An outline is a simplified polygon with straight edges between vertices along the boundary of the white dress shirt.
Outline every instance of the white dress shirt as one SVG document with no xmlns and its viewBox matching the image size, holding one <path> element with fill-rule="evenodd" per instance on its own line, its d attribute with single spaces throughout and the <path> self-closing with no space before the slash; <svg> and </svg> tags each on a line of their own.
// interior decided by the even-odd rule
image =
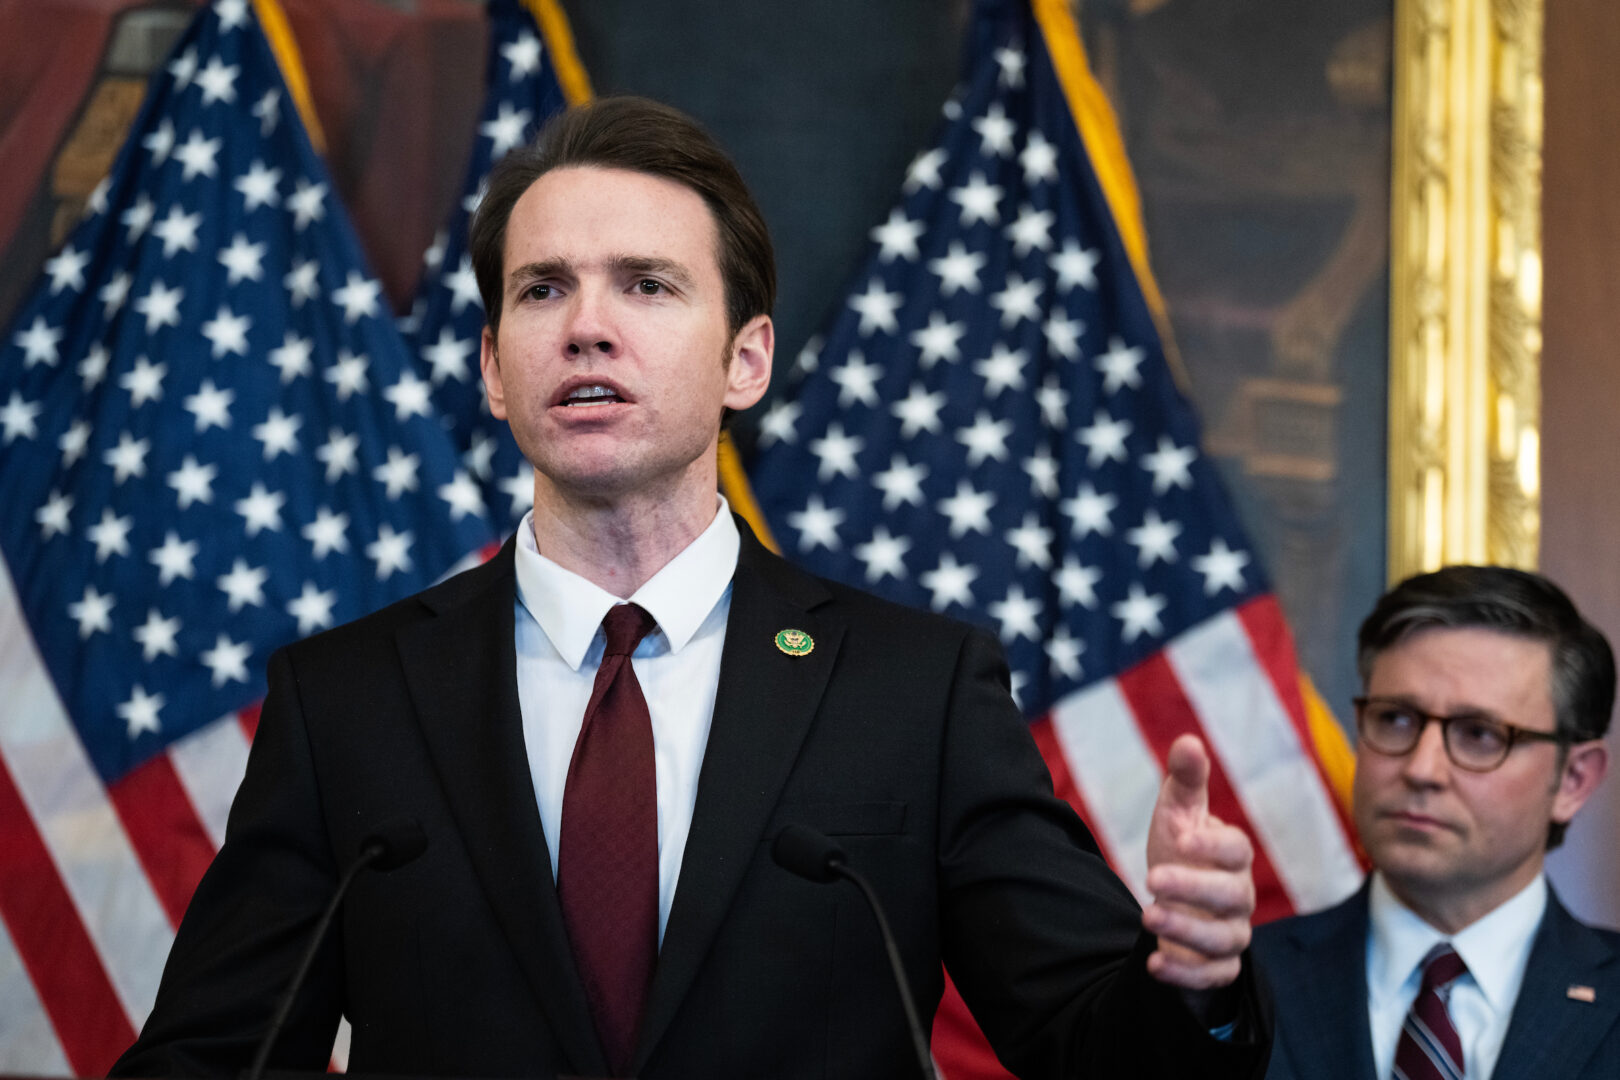
<svg viewBox="0 0 1620 1080">
<path fill-rule="evenodd" d="M 653 732 L 656 777 L 659 861 L 659 941 L 661 945 L 678 879 L 711 722 L 740 537 L 723 496 L 714 522 L 628 599 L 647 610 L 658 624 L 635 649 L 631 661 L 647 702 Z M 518 526 L 515 565 L 517 584 L 515 631 L 518 688 L 525 745 L 555 881 L 566 776 L 605 646 L 602 618 L 621 599 L 548 559 L 537 549 L 530 512 Z"/>
<path fill-rule="evenodd" d="M 1366 956 L 1369 1018 L 1376 1076 L 1390 1077 L 1402 1025 L 1422 985 L 1422 959 L 1435 944 L 1448 939 L 1469 970 L 1452 984 L 1447 1008 L 1461 1041 L 1467 1080 L 1488 1080 L 1494 1070 L 1521 986 L 1535 935 L 1546 909 L 1548 892 L 1544 877 L 1539 875 L 1516 895 L 1450 938 L 1400 903 L 1380 874 L 1374 873 L 1369 900 L 1369 930 Z"/>
</svg>

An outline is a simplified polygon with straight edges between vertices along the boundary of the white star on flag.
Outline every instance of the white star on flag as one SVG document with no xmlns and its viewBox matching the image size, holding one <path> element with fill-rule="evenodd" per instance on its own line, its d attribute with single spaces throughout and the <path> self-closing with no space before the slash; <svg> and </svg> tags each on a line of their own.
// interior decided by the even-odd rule
<svg viewBox="0 0 1620 1080">
<path fill-rule="evenodd" d="M 1141 525 L 1126 531 L 1126 541 L 1138 548 L 1138 564 L 1143 570 L 1153 565 L 1155 561 L 1174 562 L 1178 557 L 1174 542 L 1183 530 L 1179 522 L 1162 520 L 1157 510 L 1149 508 Z"/>
<path fill-rule="evenodd" d="M 236 285 L 248 280 L 257 281 L 263 277 L 262 263 L 267 245 L 263 243 L 251 243 L 245 234 L 238 232 L 233 239 L 231 245 L 219 253 L 218 260 L 227 270 L 227 285 Z"/>
<path fill-rule="evenodd" d="M 222 305 L 214 319 L 203 324 L 201 333 L 211 344 L 211 355 L 217 360 L 229 354 L 246 355 L 248 349 L 247 332 L 251 325 L 251 317 L 246 315 L 236 315 L 226 306 Z"/>
<path fill-rule="evenodd" d="M 943 611 L 952 604 L 967 608 L 975 601 L 970 587 L 979 574 L 978 569 L 971 565 L 960 565 L 952 553 L 947 551 L 941 554 L 937 567 L 921 575 L 921 585 L 931 592 L 930 606 L 937 611 Z"/>
<path fill-rule="evenodd" d="M 230 572 L 217 578 L 217 586 L 227 596 L 227 609 L 234 614 L 247 605 L 262 606 L 265 601 L 263 587 L 269 576 L 268 570 L 262 567 L 251 567 L 240 557 L 233 562 Z"/>
<path fill-rule="evenodd" d="M 183 165 L 182 180 L 190 181 L 200 177 L 213 177 L 218 173 L 217 157 L 223 141 L 218 138 L 206 138 L 201 131 L 195 129 L 188 134 L 187 141 L 174 149 L 172 157 Z M 187 250 L 195 250 L 192 243 Z"/>
<path fill-rule="evenodd" d="M 878 581 L 887 576 L 899 578 L 907 575 L 903 557 L 913 544 L 907 537 L 892 537 L 886 527 L 879 526 L 874 532 L 870 540 L 855 547 L 855 555 L 865 563 L 867 568 L 866 579 L 869 583 Z"/>
<path fill-rule="evenodd" d="M 1066 607 L 1078 604 L 1085 608 L 1096 608 L 1098 601 L 1095 589 L 1104 576 L 1099 568 L 1081 565 L 1075 556 L 1071 555 L 1066 557 L 1054 578 L 1058 588 L 1060 603 Z"/>
<path fill-rule="evenodd" d="M 830 426 L 825 436 L 812 442 L 809 449 L 821 460 L 817 476 L 824 481 L 837 474 L 854 479 L 859 475 L 857 456 L 864 441 L 858 436 L 846 435 L 841 426 L 835 424 Z"/>
<path fill-rule="evenodd" d="M 366 555 L 375 562 L 378 580 L 383 580 L 398 572 L 410 571 L 412 565 L 410 550 L 412 539 L 410 532 L 396 533 L 390 524 L 385 523 L 380 527 L 377 539 L 366 547 Z"/>
<path fill-rule="evenodd" d="M 1138 369 L 1145 358 L 1144 350 L 1127 346 L 1118 336 L 1110 339 L 1108 350 L 1095 358 L 1096 369 L 1104 375 L 1103 390 L 1104 394 L 1113 394 L 1125 387 L 1135 389 L 1141 386 L 1142 380 Z"/>
<path fill-rule="evenodd" d="M 953 539 L 962 537 L 971 532 L 989 535 L 991 531 L 989 513 L 996 501 L 994 493 L 977 491 L 967 479 L 960 479 L 955 494 L 939 502 L 938 510 L 950 519 L 949 532 Z"/>
<path fill-rule="evenodd" d="M 528 111 L 515 109 L 508 103 L 502 102 L 498 117 L 480 125 L 480 133 L 491 140 L 493 145 L 491 152 L 497 159 L 523 143 L 526 130 L 532 118 Z"/>
<path fill-rule="evenodd" d="M 66 288 L 76 292 L 82 290 L 85 284 L 84 270 L 90 263 L 90 254 L 76 251 L 70 244 L 46 262 L 45 269 L 50 279 L 50 290 L 53 295 Z"/>
<path fill-rule="evenodd" d="M 922 189 L 936 190 L 942 185 L 940 169 L 947 159 L 946 151 L 942 148 L 934 148 L 917 155 L 908 168 L 904 189 L 909 194 Z"/>
<path fill-rule="evenodd" d="M 960 360 L 959 342 L 968 330 L 964 323 L 949 321 L 943 313 L 935 311 L 930 314 L 928 325 L 910 334 L 908 341 L 919 349 L 918 358 L 923 369 L 930 368 L 941 359 L 952 364 Z"/>
<path fill-rule="evenodd" d="M 163 655 L 178 656 L 178 646 L 176 638 L 180 628 L 180 620 L 176 618 L 163 618 L 155 607 L 148 611 L 147 621 L 132 632 L 135 639 L 142 647 L 143 659 L 149 662 Z"/>
<path fill-rule="evenodd" d="M 516 40 L 503 44 L 500 48 L 501 55 L 511 64 L 511 78 L 523 78 L 538 71 L 541 57 L 541 46 L 538 37 L 532 33 L 524 32 L 518 36 Z"/>
<path fill-rule="evenodd" d="M 1204 590 L 1207 595 L 1216 595 L 1224 589 L 1236 591 L 1243 589 L 1245 585 L 1243 569 L 1251 560 L 1247 552 L 1230 550 L 1224 538 L 1216 537 L 1212 542 L 1209 552 L 1192 560 L 1193 568 L 1204 577 Z"/>
<path fill-rule="evenodd" d="M 392 500 L 417 489 L 419 460 L 417 455 L 407 453 L 396 447 L 389 447 L 386 462 L 373 469 L 373 477 L 384 486 L 388 498 Z"/>
<path fill-rule="evenodd" d="M 919 257 L 918 240 L 925 228 L 924 223 L 908 220 L 897 210 L 892 212 L 887 222 L 872 229 L 870 235 L 880 246 L 880 261 L 889 262 L 898 257 L 914 262 Z"/>
<path fill-rule="evenodd" d="M 303 537 L 311 543 L 313 559 L 319 560 L 334 552 L 341 554 L 349 550 L 347 535 L 349 519 L 347 514 L 335 513 L 325 506 L 318 508 L 315 520 L 306 525 L 302 531 Z"/>
<path fill-rule="evenodd" d="M 1169 436 L 1160 436 L 1156 450 L 1142 457 L 1141 462 L 1143 467 L 1152 474 L 1154 495 L 1162 495 L 1172 488 L 1190 489 L 1192 485 L 1190 467 L 1197 457 L 1197 451 L 1190 446 L 1177 446 Z"/>
<path fill-rule="evenodd" d="M 151 227 L 152 234 L 163 241 L 163 257 L 171 259 L 181 252 L 195 252 L 198 246 L 198 232 L 203 216 L 199 213 L 186 214 L 179 205 L 173 205 L 164 219 Z"/>
<path fill-rule="evenodd" d="M 891 413 L 901 421 L 900 434 L 903 439 L 911 439 L 924 432 L 937 433 L 943 428 L 939 415 L 946 402 L 946 395 L 939 391 L 929 391 L 915 382 L 906 397 L 891 406 Z"/>
<path fill-rule="evenodd" d="M 771 404 L 762 418 L 759 427 L 759 436 L 762 446 L 777 441 L 794 441 L 797 437 L 795 422 L 802 409 L 797 403 L 779 399 Z"/>
<path fill-rule="evenodd" d="M 36 315 L 30 327 L 14 335 L 14 341 L 24 352 L 23 362 L 25 366 L 43 364 L 54 367 L 59 361 L 58 348 L 64 333 L 61 328 L 48 326 L 42 315 Z"/>
<path fill-rule="evenodd" d="M 890 468 L 873 476 L 873 485 L 883 493 L 883 505 L 886 510 L 892 510 L 902 505 L 924 506 L 922 482 L 929 472 L 927 464 L 908 462 L 903 455 L 897 453 L 892 457 Z"/>
<path fill-rule="evenodd" d="M 1038 278 L 1026 281 L 1016 273 L 1009 273 L 1005 289 L 992 295 L 989 304 L 1001 313 L 1000 321 L 1002 330 L 1010 329 L 1023 320 L 1038 321 L 1040 313 L 1039 302 L 1044 285 Z"/>
<path fill-rule="evenodd" d="M 255 160 L 247 172 L 234 181 L 233 186 L 243 197 L 243 211 L 250 213 L 262 207 L 276 208 L 280 201 L 279 186 L 282 174 L 282 169 L 268 167 L 263 161 Z"/>
<path fill-rule="evenodd" d="M 1024 369 L 1029 359 L 1026 351 L 1010 349 L 1004 342 L 997 341 L 989 357 L 974 364 L 974 371 L 985 381 L 984 392 L 992 401 L 1008 390 L 1023 390 L 1026 384 Z"/>
<path fill-rule="evenodd" d="M 859 351 L 853 351 L 845 364 L 829 373 L 840 388 L 839 402 L 846 407 L 857 402 L 872 407 L 879 405 L 877 382 L 882 373 L 880 368 L 872 364 L 867 364 Z"/>
<path fill-rule="evenodd" d="M 931 260 L 927 264 L 928 269 L 940 278 L 941 295 L 948 297 L 963 289 L 969 293 L 977 293 L 981 290 L 979 274 L 988 260 L 984 253 L 966 250 L 960 241 L 951 241 L 945 256 Z"/>
<path fill-rule="evenodd" d="M 308 634 L 333 625 L 333 610 L 337 601 L 337 593 L 331 590 L 321 591 L 311 582 L 305 582 L 301 594 L 287 603 L 287 610 L 297 621 L 299 634 Z"/>
<path fill-rule="evenodd" d="M 1002 195 L 1002 188 L 988 183 L 982 173 L 974 172 L 966 184 L 950 191 L 947 196 L 961 207 L 960 224 L 965 228 L 980 221 L 993 225 L 998 224 L 1000 219 L 998 205 Z"/>
<path fill-rule="evenodd" d="M 377 315 L 381 289 L 380 282 L 366 278 L 361 272 L 350 271 L 343 286 L 333 292 L 333 301 L 343 308 L 345 322 L 352 323 L 363 317 Z"/>
<path fill-rule="evenodd" d="M 1093 469 L 1110 460 L 1122 462 L 1126 460 L 1125 440 L 1133 428 L 1131 421 L 1123 419 L 1115 420 L 1102 410 L 1098 410 L 1091 426 L 1079 430 L 1076 434 L 1077 440 L 1088 449 L 1087 465 Z"/>
<path fill-rule="evenodd" d="M 1110 606 L 1110 614 L 1122 622 L 1121 637 L 1128 642 L 1133 641 L 1143 634 L 1159 637 L 1163 632 L 1159 616 L 1169 602 L 1163 595 L 1147 595 L 1140 584 L 1132 583 L 1127 598 Z"/>
<path fill-rule="evenodd" d="M 1058 155 L 1057 148 L 1046 140 L 1039 130 L 1030 131 L 1025 148 L 1019 155 L 1019 162 L 1023 170 L 1026 184 L 1033 185 L 1054 181 L 1058 178 Z"/>
<path fill-rule="evenodd" d="M 878 278 L 872 278 L 865 293 L 852 296 L 849 301 L 849 306 L 861 315 L 860 334 L 866 337 L 876 331 L 894 334 L 898 327 L 896 314 L 901 298 L 900 294 L 886 292 Z"/>
<path fill-rule="evenodd" d="M 993 103 L 984 116 L 975 119 L 970 123 L 981 139 L 980 152 L 987 157 L 1003 157 L 1013 153 L 1013 137 L 1017 130 L 1016 125 L 1006 114 L 1003 106 L 999 103 Z"/>
<path fill-rule="evenodd" d="M 288 499 L 283 492 L 268 490 L 262 483 L 255 481 L 248 495 L 234 504 L 234 510 L 243 520 L 243 528 L 246 536 L 252 538 L 264 530 L 280 531 L 282 527 L 281 511 Z"/>
<path fill-rule="evenodd" d="M 800 535 L 800 550 L 807 551 L 819 545 L 832 549 L 838 548 L 841 544 L 836 530 L 846 516 L 842 510 L 827 508 L 820 495 L 812 495 L 802 511 L 788 515 L 788 522 Z"/>
<path fill-rule="evenodd" d="M 988 410 L 981 410 L 976 413 L 974 424 L 958 431 L 956 438 L 967 450 L 967 466 L 971 469 L 989 460 L 1001 461 L 1007 458 L 1007 440 L 1014 430 L 1011 421 L 995 419 Z"/>
</svg>

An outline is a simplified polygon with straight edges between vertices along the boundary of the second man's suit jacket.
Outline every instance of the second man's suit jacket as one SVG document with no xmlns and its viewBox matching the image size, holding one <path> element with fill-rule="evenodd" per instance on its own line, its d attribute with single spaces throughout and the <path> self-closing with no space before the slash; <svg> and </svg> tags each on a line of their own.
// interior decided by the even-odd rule
<svg viewBox="0 0 1620 1080">
<path fill-rule="evenodd" d="M 1366 949 L 1368 926 L 1368 888 L 1366 884 L 1348 900 L 1323 912 L 1281 920 L 1256 929 L 1253 955 L 1276 1000 L 1277 1031 L 1267 1080 L 1388 1080 L 1375 1077 L 1367 1000 Z M 1585 925 L 1574 918 L 1549 889 L 1547 909 L 1536 935 L 1522 985 L 1493 1075 L 1494 1080 L 1611 1080 L 1620 1076 L 1620 934 Z"/>
<path fill-rule="evenodd" d="M 1218 1044 L 1196 1023 L 1177 994 L 1146 976 L 1139 910 L 1070 809 L 1052 797 L 1044 766 L 1009 695 L 999 646 L 979 630 L 813 578 L 768 553 L 743 529 L 717 697 L 690 833 L 632 1069 L 638 1077 L 888 1078 L 913 1074 L 914 1059 L 877 930 L 850 886 L 809 884 L 773 864 L 770 841 L 785 824 L 805 824 L 836 839 L 886 903 L 920 1008 L 929 1016 L 941 993 L 943 960 L 1005 1061 L 1022 1076 L 1259 1076 L 1265 1051 L 1263 1008 L 1246 976 L 1247 1009 L 1261 1036 L 1242 1045 Z M 515 675 L 513 554 L 510 543 L 494 560 L 413 598 L 277 653 L 271 662 L 270 689 L 224 845 L 182 922 L 149 1024 L 115 1070 L 123 1075 L 232 1074 L 245 1063 L 316 916 L 369 830 L 401 816 L 420 820 L 428 850 L 401 870 L 359 877 L 270 1063 L 277 1068 L 321 1068 L 340 1012 L 352 1021 L 351 1072 L 479 1077 L 607 1073 L 563 926 L 524 747 Z M 808 656 L 786 655 L 773 641 L 782 629 L 805 630 L 815 643 Z"/>
</svg>

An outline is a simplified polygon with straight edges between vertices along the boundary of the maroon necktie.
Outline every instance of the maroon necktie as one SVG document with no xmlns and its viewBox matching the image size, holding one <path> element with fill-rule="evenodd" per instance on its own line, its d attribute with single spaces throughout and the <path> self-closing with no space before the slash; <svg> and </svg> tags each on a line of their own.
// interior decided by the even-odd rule
<svg viewBox="0 0 1620 1080">
<path fill-rule="evenodd" d="M 1459 1036 L 1450 1018 L 1445 999 L 1451 984 L 1467 970 L 1463 961 L 1448 943 L 1439 943 L 1425 956 L 1421 988 L 1405 1020 L 1397 1046 L 1393 1072 L 1394 1080 L 1461 1080 L 1464 1074 L 1463 1054 Z"/>
<path fill-rule="evenodd" d="M 658 852 L 654 743 L 647 704 L 631 663 L 631 652 L 655 623 L 650 615 L 638 605 L 613 606 L 604 619 L 606 647 L 567 773 L 559 844 L 558 892 L 573 951 L 597 1031 L 614 1074 L 623 1076 L 628 1071 L 657 954 Z"/>
</svg>

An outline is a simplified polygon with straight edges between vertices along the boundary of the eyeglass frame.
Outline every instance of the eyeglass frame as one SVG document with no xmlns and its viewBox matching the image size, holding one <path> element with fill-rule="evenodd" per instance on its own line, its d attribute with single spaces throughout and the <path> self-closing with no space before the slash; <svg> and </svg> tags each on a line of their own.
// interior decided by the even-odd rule
<svg viewBox="0 0 1620 1080">
<path fill-rule="evenodd" d="M 1548 742 L 1566 746 L 1598 738 L 1584 733 L 1548 732 L 1528 728 L 1498 719 L 1482 712 L 1467 712 L 1449 715 L 1430 713 L 1407 702 L 1394 698 L 1358 696 L 1351 699 L 1355 711 L 1357 732 L 1368 748 L 1374 752 L 1390 757 L 1401 757 L 1411 753 L 1417 746 L 1431 721 L 1440 725 L 1443 745 L 1448 761 L 1459 769 L 1478 774 L 1490 773 L 1501 767 L 1516 746 L 1524 742 Z M 1363 716 L 1368 705 L 1382 703 L 1403 709 L 1422 721 L 1408 748 L 1398 752 L 1381 749 L 1365 736 Z M 1485 768 L 1463 763 L 1457 759 L 1450 742 L 1451 724 L 1456 721 L 1471 721 L 1504 731 L 1506 744 L 1499 759 Z"/>
</svg>

